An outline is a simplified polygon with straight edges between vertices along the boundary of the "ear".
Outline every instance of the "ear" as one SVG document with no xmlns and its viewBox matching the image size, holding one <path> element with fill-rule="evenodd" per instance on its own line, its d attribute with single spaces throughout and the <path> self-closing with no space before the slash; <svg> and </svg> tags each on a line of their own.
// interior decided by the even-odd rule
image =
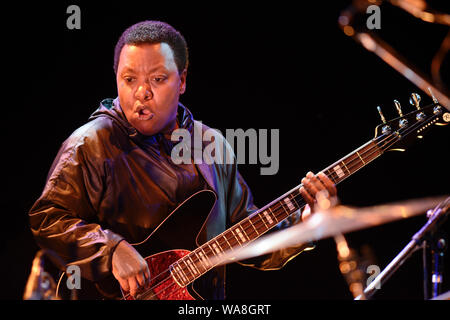
<svg viewBox="0 0 450 320">
<path fill-rule="evenodd" d="M 184 69 L 182 73 L 180 75 L 180 94 L 183 94 L 186 90 L 186 83 L 187 73 L 187 69 Z"/>
</svg>

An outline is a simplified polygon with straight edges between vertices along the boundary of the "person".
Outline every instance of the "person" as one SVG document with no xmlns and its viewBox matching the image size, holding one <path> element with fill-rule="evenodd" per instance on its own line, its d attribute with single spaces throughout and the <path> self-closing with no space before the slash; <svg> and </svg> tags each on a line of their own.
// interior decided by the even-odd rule
<svg viewBox="0 0 450 320">
<path fill-rule="evenodd" d="M 131 26 L 123 32 L 115 47 L 114 60 L 118 97 L 114 99 L 105 99 L 85 124 L 73 132 L 62 145 L 49 171 L 43 192 L 31 208 L 29 214 L 31 230 L 39 246 L 54 251 L 69 265 L 78 265 L 84 278 L 94 282 L 112 274 L 123 289 L 134 296 L 148 286 L 151 276 L 147 263 L 141 255 L 131 244 L 141 242 L 162 223 L 166 216 L 189 196 L 200 190 L 210 189 L 218 196 L 205 227 L 208 240 L 257 210 L 251 191 L 237 169 L 237 164 L 175 163 L 171 158 L 171 151 L 174 146 L 170 135 L 177 129 L 182 128 L 192 132 L 199 124 L 188 109 L 178 99 L 186 90 L 188 62 L 188 49 L 184 37 L 168 23 L 157 21 L 144 21 Z M 336 195 L 336 186 L 323 174 L 314 175 L 310 172 L 302 180 L 303 186 L 300 192 L 309 207 L 313 207 L 318 191 L 327 190 L 330 196 Z M 255 268 L 268 269 L 280 268 L 291 258 L 302 251 L 304 247 L 282 249 L 247 264 Z M 204 299 L 225 299 L 225 267 L 219 267 L 201 285 Z M 278 227 L 282 228 L 298 222 L 298 215 Z M 204 132 L 209 128 L 201 123 L 200 128 Z"/>
</svg>

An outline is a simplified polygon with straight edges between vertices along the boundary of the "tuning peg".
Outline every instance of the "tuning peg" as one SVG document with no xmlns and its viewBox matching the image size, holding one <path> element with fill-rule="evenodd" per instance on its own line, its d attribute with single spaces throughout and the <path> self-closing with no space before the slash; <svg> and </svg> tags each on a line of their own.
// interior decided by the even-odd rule
<svg viewBox="0 0 450 320">
<path fill-rule="evenodd" d="M 403 117 L 403 114 L 401 108 L 400 102 L 398 100 L 394 100 L 394 103 L 396 108 L 398 112 L 400 117 Z M 408 121 L 404 118 L 400 120 L 399 123 L 400 128 L 402 128 L 408 125 Z"/>
<path fill-rule="evenodd" d="M 419 106 L 421 99 L 420 95 L 416 93 L 412 93 L 410 98 L 409 101 L 411 105 L 415 106 L 419 111 L 420 108 L 420 104 Z"/>
<path fill-rule="evenodd" d="M 401 105 L 399 101 L 398 100 L 394 100 L 394 103 L 398 113 L 399 113 L 400 118 L 401 117 L 403 116 L 401 108 Z"/>
<path fill-rule="evenodd" d="M 377 106 L 377 109 L 381 119 L 383 123 L 384 124 L 385 124 L 382 128 L 382 133 L 385 134 L 390 133 L 391 129 L 390 126 L 386 124 L 386 120 L 381 110 L 381 107 L 379 106 Z"/>
<path fill-rule="evenodd" d="M 419 109 L 420 111 L 420 103 L 421 99 L 420 95 L 416 93 L 412 93 L 410 98 L 409 100 L 410 104 L 416 107 L 418 111 Z M 422 112 L 420 112 L 416 114 L 416 119 L 419 121 L 423 121 L 426 117 L 424 113 Z"/>
<path fill-rule="evenodd" d="M 386 124 L 386 120 L 381 110 L 381 107 L 379 106 L 377 106 L 377 109 L 381 119 L 384 124 Z"/>
<path fill-rule="evenodd" d="M 435 96 L 434 95 L 430 87 L 427 88 L 432 98 L 433 102 L 437 104 L 438 102 L 439 104 L 439 102 Z"/>
<path fill-rule="evenodd" d="M 436 105 L 435 107 L 434 105 L 433 112 L 435 114 L 440 114 L 442 113 L 442 109 L 440 105 L 439 104 L 438 106 L 439 102 L 435 96 L 434 95 L 430 87 L 427 88 L 433 100 L 433 101 Z M 448 115 L 448 113 L 443 114 L 446 115 Z"/>
</svg>

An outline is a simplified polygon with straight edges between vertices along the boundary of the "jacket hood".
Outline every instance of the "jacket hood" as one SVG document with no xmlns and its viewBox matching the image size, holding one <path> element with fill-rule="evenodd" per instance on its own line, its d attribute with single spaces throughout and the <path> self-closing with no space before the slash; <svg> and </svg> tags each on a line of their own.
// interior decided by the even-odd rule
<svg viewBox="0 0 450 320">
<path fill-rule="evenodd" d="M 113 120 L 116 124 L 127 132 L 130 137 L 134 140 L 140 140 L 144 139 L 148 141 L 149 137 L 151 141 L 153 138 L 156 142 L 161 140 L 164 136 L 163 134 L 159 133 L 153 136 L 146 136 L 137 131 L 128 121 L 120 105 L 118 97 L 114 99 L 108 98 L 102 100 L 98 109 L 89 117 L 89 121 L 102 117 L 107 117 Z M 180 103 L 178 104 L 177 119 L 179 128 L 185 129 L 192 133 L 192 129 L 194 121 L 192 114 L 185 106 Z"/>
</svg>

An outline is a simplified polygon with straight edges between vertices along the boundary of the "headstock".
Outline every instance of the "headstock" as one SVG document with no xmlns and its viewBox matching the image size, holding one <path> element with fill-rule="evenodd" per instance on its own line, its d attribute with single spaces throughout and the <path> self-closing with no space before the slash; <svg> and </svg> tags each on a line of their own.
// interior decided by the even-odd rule
<svg viewBox="0 0 450 320">
<path fill-rule="evenodd" d="M 433 103 L 425 107 L 420 107 L 421 98 L 417 93 L 413 93 L 409 100 L 410 104 L 415 107 L 415 110 L 405 114 L 399 101 L 394 100 L 394 104 L 399 115 L 397 118 L 387 121 L 384 116 L 379 106 L 377 108 L 383 123 L 377 126 L 375 130 L 375 136 L 374 140 L 383 151 L 403 151 L 411 141 L 417 138 L 423 138 L 424 133 L 431 127 L 435 125 L 447 125 L 450 121 L 450 112 L 444 106 L 440 105 L 436 98 L 432 95 L 433 99 Z"/>
</svg>

